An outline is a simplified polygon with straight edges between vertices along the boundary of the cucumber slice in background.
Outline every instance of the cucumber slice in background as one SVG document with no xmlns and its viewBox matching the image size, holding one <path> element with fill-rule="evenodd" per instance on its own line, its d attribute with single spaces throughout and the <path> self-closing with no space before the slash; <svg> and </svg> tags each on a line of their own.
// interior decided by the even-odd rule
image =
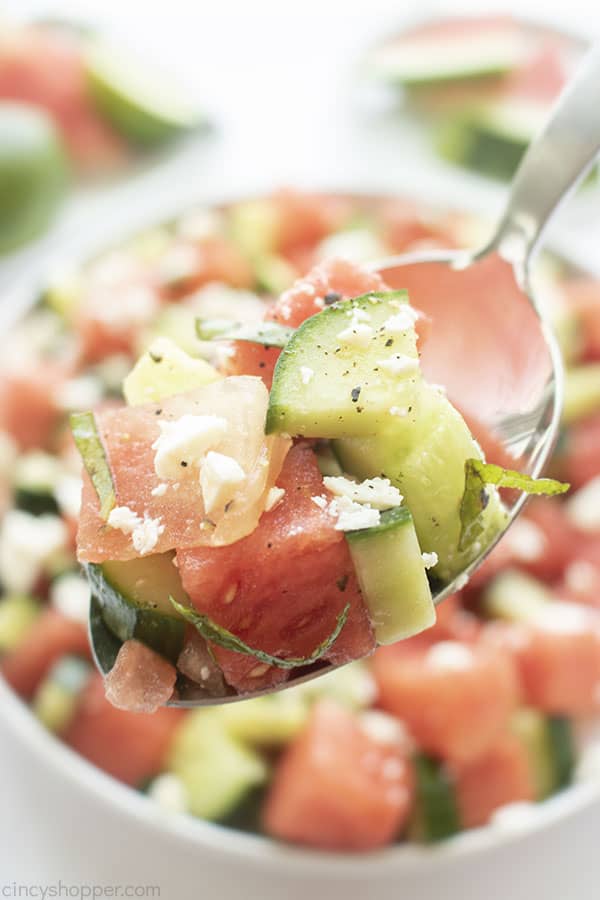
<svg viewBox="0 0 600 900">
<path fill-rule="evenodd" d="M 59 133 L 48 116 L 30 106 L 0 101 L 0 253 L 8 252 L 42 233 L 50 223 L 63 197 L 67 187 L 69 166 Z"/>
<path fill-rule="evenodd" d="M 187 606 L 189 601 L 183 589 L 176 569 L 173 564 L 173 554 L 167 553 L 129 560 L 86 565 L 86 570 L 93 594 L 99 604 L 104 625 L 122 642 L 135 638 L 173 662 L 177 661 L 183 647 L 185 623 L 170 603 L 169 596 Z"/>
<path fill-rule="evenodd" d="M 16 507 L 34 515 L 56 514 L 60 511 L 55 495 L 55 489 L 64 474 L 64 467 L 55 457 L 40 451 L 34 451 L 19 458 L 15 467 L 14 484 L 14 503 Z"/>
<path fill-rule="evenodd" d="M 482 612 L 491 617 L 510 621 L 525 622 L 534 618 L 541 608 L 553 599 L 553 594 L 543 583 L 519 570 L 510 569 L 498 574 L 485 589 L 482 598 Z"/>
<path fill-rule="evenodd" d="M 400 506 L 383 512 L 380 518 L 380 524 L 374 527 L 346 533 L 346 538 L 364 600 L 368 608 L 378 644 L 388 644 L 409 637 L 433 625 L 436 617 L 429 584 L 411 514 L 407 507 Z"/>
<path fill-rule="evenodd" d="M 157 144 L 200 125 L 205 119 L 193 101 L 180 86 L 173 83 L 162 73 L 153 72 L 150 66 L 132 60 L 130 54 L 97 41 L 91 41 L 86 48 L 84 61 L 89 90 L 97 109 L 120 132 L 131 141 L 144 145 Z"/>
<path fill-rule="evenodd" d="M 41 604 L 32 597 L 19 595 L 10 595 L 0 599 L 0 655 L 11 651 L 18 647 L 41 612 Z"/>
<path fill-rule="evenodd" d="M 33 711 L 37 718 L 51 731 L 57 734 L 62 733 L 69 724 L 73 717 L 77 708 L 79 698 L 93 671 L 92 667 L 87 661 L 75 656 L 65 656 L 56 663 L 40 686 L 33 701 Z"/>
<path fill-rule="evenodd" d="M 422 382 L 411 407 L 404 416 L 393 416 L 375 437 L 334 440 L 333 448 L 344 470 L 362 480 L 377 475 L 385 475 L 398 487 L 413 517 L 418 540 L 423 551 L 437 553 L 439 563 L 430 571 L 444 583 L 461 572 L 478 553 L 478 544 L 485 546 L 497 533 L 504 523 L 505 513 L 496 490 L 489 490 L 489 503 L 482 514 L 484 531 L 479 541 L 464 551 L 458 551 L 461 528 L 460 507 L 465 485 L 465 461 L 470 458 L 481 459 L 482 454 L 462 417 L 438 389 Z"/>
<path fill-rule="evenodd" d="M 309 437 L 334 438 L 377 434 L 394 417 L 390 410 L 408 407 L 412 404 L 421 380 L 414 323 L 399 331 L 392 331 L 386 324 L 404 310 L 410 309 L 406 291 L 386 293 L 373 293 L 332 305 L 308 319 L 291 336 L 276 365 L 267 416 L 266 431 Z M 362 329 L 368 330 L 357 342 L 352 336 Z M 393 372 L 395 358 L 402 370 Z"/>
<path fill-rule="evenodd" d="M 528 708 L 522 708 L 515 714 L 511 723 L 511 728 L 524 744 L 528 754 L 536 791 L 536 799 L 542 800 L 571 783 L 576 760 L 574 737 L 570 720 L 564 717 L 547 716 L 536 710 Z"/>
<path fill-rule="evenodd" d="M 461 829 L 454 788 L 442 762 L 422 754 L 417 754 L 414 758 L 414 766 L 416 778 L 416 802 L 412 819 L 409 825 L 409 835 L 412 840 L 424 843 L 432 843 L 446 839 L 458 833 Z"/>
<path fill-rule="evenodd" d="M 600 363 L 591 363 L 569 368 L 565 374 L 565 395 L 562 420 L 564 424 L 568 425 L 578 421 L 595 412 L 600 410 Z"/>
</svg>

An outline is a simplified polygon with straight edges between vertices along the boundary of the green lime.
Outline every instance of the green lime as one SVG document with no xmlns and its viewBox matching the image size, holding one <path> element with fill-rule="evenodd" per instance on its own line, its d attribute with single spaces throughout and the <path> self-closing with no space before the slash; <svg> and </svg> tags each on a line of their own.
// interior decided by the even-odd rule
<svg viewBox="0 0 600 900">
<path fill-rule="evenodd" d="M 180 85 L 171 83 L 164 75 L 148 71 L 148 67 L 137 62 L 117 49 L 98 42 L 91 42 L 86 50 L 85 61 L 90 92 L 98 110 L 128 139 L 137 143 L 148 145 L 158 143 L 201 124 L 203 118 L 193 101 L 185 97 Z"/>
<path fill-rule="evenodd" d="M 50 221 L 64 194 L 68 179 L 68 163 L 60 137 L 51 119 L 43 113 L 27 105 L 0 102 L 0 254 L 13 249 L 42 232 Z"/>
</svg>

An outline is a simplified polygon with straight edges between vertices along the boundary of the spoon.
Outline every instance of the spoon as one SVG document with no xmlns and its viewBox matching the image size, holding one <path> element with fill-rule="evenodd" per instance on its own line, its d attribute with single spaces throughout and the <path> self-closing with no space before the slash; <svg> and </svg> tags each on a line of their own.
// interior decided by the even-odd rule
<svg viewBox="0 0 600 900">
<path fill-rule="evenodd" d="M 530 284 L 530 266 L 542 234 L 556 208 L 588 171 L 600 147 L 600 46 L 590 50 L 577 73 L 558 100 L 543 131 L 529 147 L 513 180 L 506 208 L 493 235 L 483 249 L 472 251 L 444 251 L 395 257 L 373 265 L 391 288 L 406 288 L 420 309 L 433 319 L 433 327 L 423 350 L 421 362 L 426 379 L 444 385 L 451 400 L 459 407 L 476 437 L 493 450 L 495 460 L 535 476 L 539 475 L 555 444 L 562 405 L 562 366 L 559 349 Z M 218 696 L 208 694 L 199 686 L 180 677 L 172 706 L 189 707 L 218 704 L 263 695 L 311 680 L 337 667 L 321 661 L 294 673 L 284 685 L 241 695 L 226 687 Z M 121 643 L 103 622 L 101 605 L 93 598 L 90 614 L 90 637 L 96 664 L 105 675 L 111 670 Z M 433 593 L 436 604 L 465 585 L 473 571 L 483 562 L 522 509 L 527 497 L 520 496 L 509 508 L 505 527 L 459 576 Z"/>
</svg>

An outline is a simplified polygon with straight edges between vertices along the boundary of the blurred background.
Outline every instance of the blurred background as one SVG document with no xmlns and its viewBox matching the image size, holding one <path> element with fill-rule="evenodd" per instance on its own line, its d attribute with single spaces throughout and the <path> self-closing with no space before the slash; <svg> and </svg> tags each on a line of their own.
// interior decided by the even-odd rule
<svg viewBox="0 0 600 900">
<path fill-rule="evenodd" d="M 600 9 L 583 0 L 451 3 L 440 0 L 409 4 L 394 0 L 272 0 L 171 0 L 167 5 L 138 0 L 58 0 L 52 2 L 5 0 L 0 9 L 0 324 L 12 305 L 18 285 L 36 285 L 69 265 L 83 250 L 118 241 L 119 237 L 188 206 L 268 193 L 283 186 L 297 189 L 411 195 L 439 207 L 452 206 L 491 219 L 503 208 L 509 178 L 522 152 L 590 41 L 600 39 Z M 8 797 L 11 814 L 0 824 L 0 879 L 40 881 L 70 871 L 70 845 L 53 842 L 41 827 L 23 838 L 43 799 L 20 792 L 14 778 L 14 760 L 0 739 L 0 796 Z M 596 173 L 571 199 L 548 234 L 548 243 L 575 263 L 600 276 L 600 189 Z M 592 814 L 573 823 L 562 843 L 574 900 L 597 897 L 600 872 L 590 835 L 600 827 L 599 806 Z M 494 27 L 457 42 L 445 33 L 429 35 L 428 52 L 416 54 L 393 38 L 425 22 L 447 16 L 491 17 Z M 573 421 L 600 408 L 599 337 L 592 351 L 573 350 L 570 330 L 562 346 L 573 365 L 595 363 L 591 381 L 586 369 L 582 412 L 572 412 Z M 445 82 L 444 71 L 461 75 L 461 64 L 477 74 L 509 70 L 517 58 L 524 73 L 499 87 L 493 79 L 470 93 Z M 597 440 L 586 458 L 590 475 L 576 484 L 581 487 L 599 476 Z M 516 41 L 506 22 L 511 15 L 530 23 Z M 533 876 L 532 900 L 555 900 L 548 884 L 536 895 Z M 11 104 L 24 102 L 43 112 L 33 119 Z M 161 896 L 184 897 L 175 880 Z M 590 563 L 600 571 L 600 550 L 595 542 Z M 60 35 L 58 51 L 44 39 L 47 33 Z M 88 870 L 96 877 L 112 876 L 96 864 Z M 566 861 L 579 849 L 577 871 Z M 372 247 L 368 242 L 355 251 L 364 258 Z M 600 293 L 595 283 L 593 301 L 596 309 Z M 392 882 L 381 895 L 393 895 Z"/>
</svg>

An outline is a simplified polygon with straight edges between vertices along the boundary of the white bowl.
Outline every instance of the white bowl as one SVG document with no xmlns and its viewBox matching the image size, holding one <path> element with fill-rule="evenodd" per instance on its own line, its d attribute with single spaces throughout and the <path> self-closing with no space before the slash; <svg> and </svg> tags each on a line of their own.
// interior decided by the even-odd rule
<svg viewBox="0 0 600 900">
<path fill-rule="evenodd" d="M 48 733 L 0 678 L 0 795 L 4 811 L 0 819 L 0 882 L 48 885 L 62 883 L 66 896 L 98 896 L 101 885 L 118 886 L 133 896 L 203 900 L 214 895 L 222 900 L 244 897 L 272 900 L 306 900 L 307 895 L 334 900 L 353 900 L 408 897 L 418 900 L 466 900 L 597 900 L 600 881 L 600 859 L 595 840 L 600 826 L 600 781 L 575 785 L 532 809 L 522 821 L 467 832 L 433 848 L 404 844 L 370 855 L 327 854 L 278 844 L 268 839 L 238 832 L 185 816 L 166 813 L 151 800 L 105 775 Z M 30 307 L 45 270 L 42 266 L 36 278 L 28 278 L 13 293 L 9 309 L 0 309 L 6 320 Z M 76 256 L 107 244 L 96 237 L 77 248 Z"/>
</svg>

